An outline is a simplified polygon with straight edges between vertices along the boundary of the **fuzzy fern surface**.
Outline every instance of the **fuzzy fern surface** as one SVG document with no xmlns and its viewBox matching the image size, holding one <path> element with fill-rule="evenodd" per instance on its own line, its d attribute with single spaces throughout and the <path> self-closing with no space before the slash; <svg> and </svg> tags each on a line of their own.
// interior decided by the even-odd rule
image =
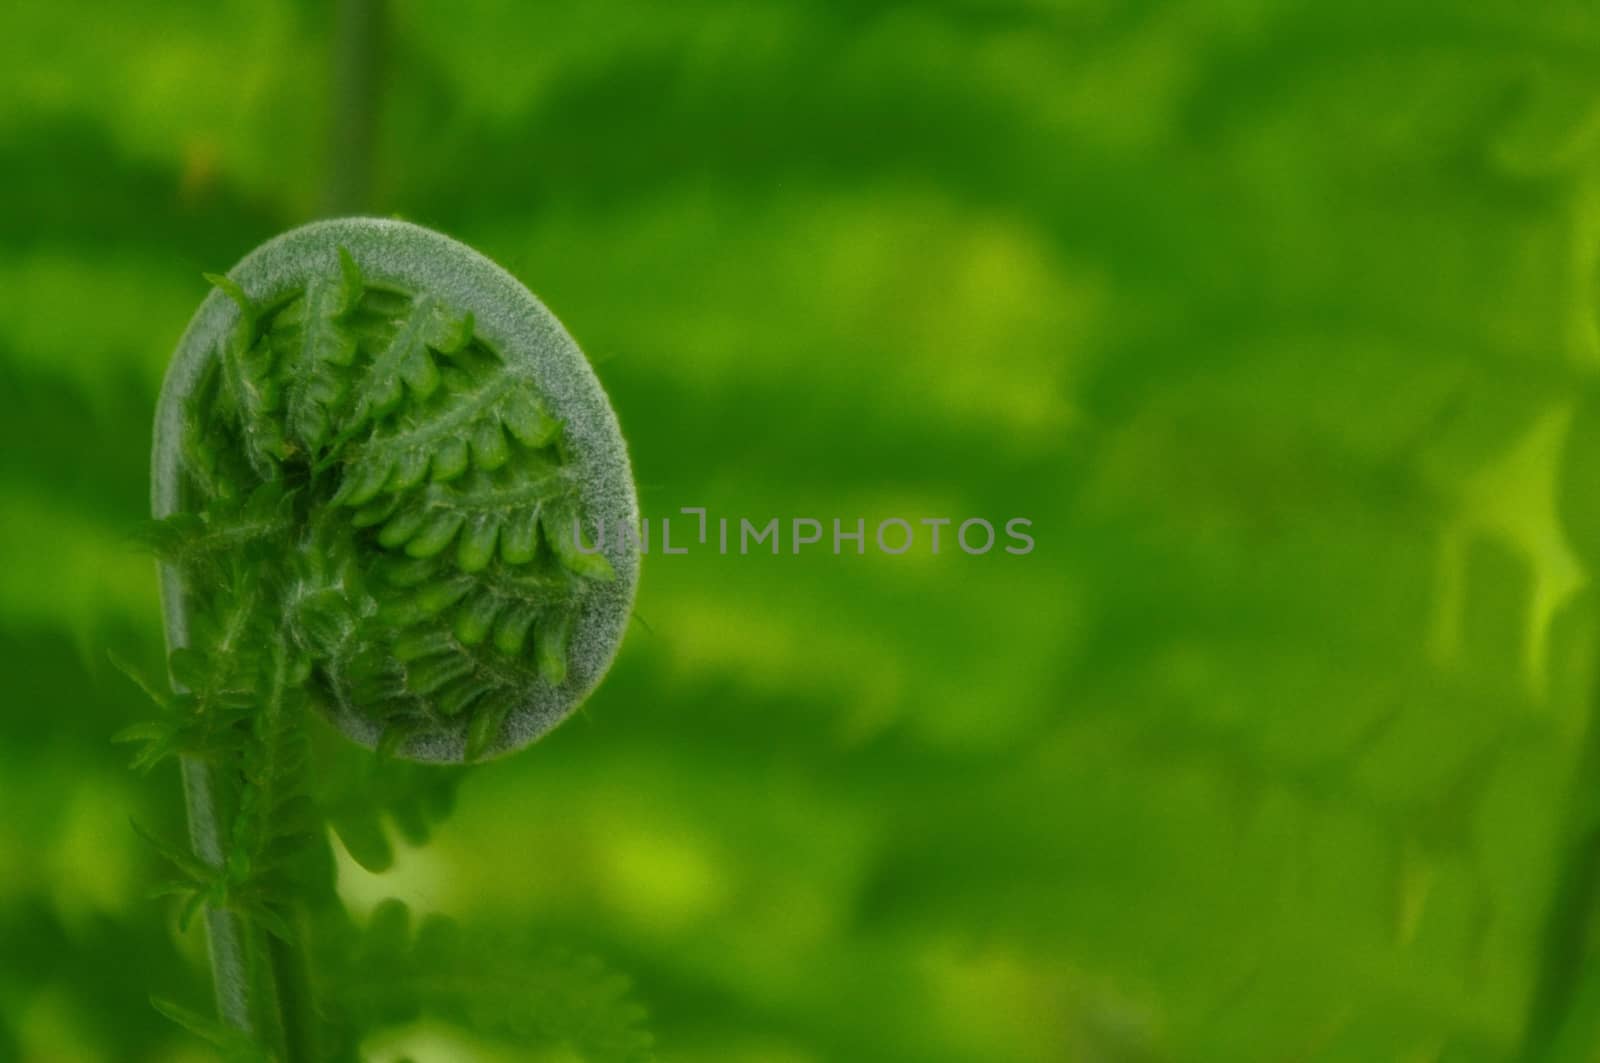
<svg viewBox="0 0 1600 1063">
<path fill-rule="evenodd" d="M 494 323 L 538 304 L 462 245 L 402 223 L 354 220 L 307 227 L 240 266 L 240 276 L 272 284 L 253 294 L 232 277 L 210 277 L 229 305 L 210 304 L 179 350 L 157 446 L 158 509 L 169 511 L 150 536 L 174 577 L 167 607 L 182 618 L 173 640 L 203 649 L 260 622 L 283 637 L 300 686 L 353 736 L 390 751 L 431 759 L 474 759 L 524 743 L 558 721 L 602 675 L 626 622 L 637 556 L 625 538 L 612 535 L 611 558 L 582 530 L 632 512 L 632 489 L 615 424 L 592 378 L 571 371 L 582 358 L 550 319 L 526 346 L 527 328 L 496 335 Z M 502 284 L 488 298 L 459 276 L 463 268 Z M 567 388 L 564 418 L 552 407 L 551 386 Z M 426 260 L 415 274 L 395 266 L 409 254 Z M 290 269 L 274 265 L 273 250 L 288 251 Z M 455 289 L 428 285 L 443 275 Z"/>
</svg>

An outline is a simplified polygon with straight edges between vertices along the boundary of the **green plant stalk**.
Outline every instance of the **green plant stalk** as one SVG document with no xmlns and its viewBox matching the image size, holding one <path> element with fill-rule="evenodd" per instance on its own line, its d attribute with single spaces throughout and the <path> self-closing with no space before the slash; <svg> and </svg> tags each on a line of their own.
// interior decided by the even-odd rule
<svg viewBox="0 0 1600 1063">
<path fill-rule="evenodd" d="M 204 913 L 218 1017 L 271 1046 L 285 1063 L 318 1060 L 315 1014 L 310 977 L 302 948 L 269 935 L 244 916 L 225 908 L 208 905 Z M 197 856 L 212 867 L 220 867 L 224 859 L 218 823 L 224 818 L 215 767 L 198 757 L 185 757 L 181 764 L 192 847 Z M 290 924 L 299 936 L 300 926 Z"/>
<path fill-rule="evenodd" d="M 332 98 L 329 132 L 329 162 L 324 204 L 329 215 L 349 214 L 370 209 L 378 121 L 381 105 L 384 43 L 386 32 L 386 0 L 340 0 L 337 9 L 333 49 Z"/>
<path fill-rule="evenodd" d="M 298 918 L 291 924 L 296 936 L 294 945 L 271 937 L 265 942 L 270 963 L 270 984 L 275 993 L 277 1017 L 281 1027 L 285 1059 L 292 1061 L 317 1061 L 324 1057 L 320 1050 L 311 976 L 303 943 L 305 935 Z"/>
<path fill-rule="evenodd" d="M 218 1019 L 264 1042 L 282 1050 L 286 1045 L 277 984 L 271 967 L 263 962 L 266 944 L 263 932 L 240 914 L 225 907 L 207 904 L 203 911 Z M 184 755 L 179 758 L 191 850 L 202 863 L 220 871 L 225 864 L 224 827 L 231 810 L 228 802 L 229 780 L 220 777 L 216 765 L 202 756 Z M 188 644 L 187 618 L 181 609 L 164 608 L 168 646 L 174 647 Z M 162 596 L 168 604 L 181 601 L 185 594 L 182 577 L 170 566 L 162 566 Z M 161 481 L 158 477 L 156 495 L 159 507 Z"/>
<path fill-rule="evenodd" d="M 1576 1019 L 1600 900 L 1600 801 L 1594 794 L 1593 780 L 1600 776 L 1600 689 L 1598 689 L 1575 775 L 1575 781 L 1562 834 L 1555 884 L 1540 939 L 1539 962 L 1525 1022 L 1520 1058 L 1523 1063 L 1546 1063 Z"/>
<path fill-rule="evenodd" d="M 223 1021 L 244 1030 L 256 1033 L 258 1024 L 248 974 L 247 948 L 248 932 L 241 917 L 227 910 L 208 906 L 205 913 L 209 952 L 218 1014 Z M 184 756 L 181 765 L 191 845 L 197 857 L 210 866 L 220 868 L 224 860 L 219 822 L 222 816 L 217 799 L 213 767 L 200 757 Z"/>
</svg>

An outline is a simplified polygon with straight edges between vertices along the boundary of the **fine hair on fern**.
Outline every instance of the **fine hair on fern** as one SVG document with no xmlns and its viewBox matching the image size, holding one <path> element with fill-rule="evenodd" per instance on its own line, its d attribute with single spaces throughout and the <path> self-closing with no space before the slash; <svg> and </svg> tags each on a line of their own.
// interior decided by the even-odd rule
<svg viewBox="0 0 1600 1063">
<path fill-rule="evenodd" d="M 381 832 L 320 780 L 316 733 L 337 734 L 378 753 L 371 772 L 401 772 L 397 759 L 450 766 L 497 756 L 534 742 L 579 706 L 608 670 L 629 620 L 640 558 L 624 536 L 596 546 L 578 540 L 581 528 L 637 522 L 637 503 L 626 449 L 608 400 L 576 344 L 540 302 L 504 270 L 459 242 L 400 220 L 348 219 L 305 225 L 258 248 L 213 285 L 175 351 L 156 415 L 150 545 L 160 559 L 171 690 L 147 683 L 164 713 L 128 731 L 140 768 L 181 758 L 194 852 L 160 841 L 187 913 L 206 911 L 222 1031 L 212 1030 L 178 1004 L 161 1007 L 221 1045 L 243 1040 L 269 1058 L 334 1058 L 328 1008 L 294 970 L 315 961 L 329 925 L 330 875 L 323 827 L 329 824 L 361 863 L 380 867 L 390 858 Z M 404 793 L 391 808 L 413 841 L 426 837 L 424 806 Z M 450 775 L 422 775 L 421 791 Z"/>
</svg>

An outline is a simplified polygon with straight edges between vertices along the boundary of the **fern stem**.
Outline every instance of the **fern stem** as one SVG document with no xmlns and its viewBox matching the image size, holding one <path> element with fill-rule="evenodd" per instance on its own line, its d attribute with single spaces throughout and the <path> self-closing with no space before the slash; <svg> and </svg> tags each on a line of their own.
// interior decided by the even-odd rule
<svg viewBox="0 0 1600 1063">
<path fill-rule="evenodd" d="M 225 1022 L 242 1030 L 256 1032 L 256 1009 L 249 975 L 248 932 L 241 918 L 228 910 L 208 907 L 206 911 L 209 950 L 218 1015 Z M 196 856 L 212 867 L 221 867 L 224 860 L 220 823 L 221 816 L 213 767 L 200 758 L 187 756 L 182 759 L 181 771 L 184 786 L 191 844 Z"/>
<path fill-rule="evenodd" d="M 1600 687 L 1596 688 L 1595 699 L 1575 774 L 1566 820 L 1562 828 L 1556 880 L 1540 939 L 1538 968 L 1525 1022 L 1520 1058 L 1523 1063 L 1546 1063 L 1578 1014 L 1600 899 L 1600 802 L 1594 794 L 1595 780 L 1600 777 Z"/>
<path fill-rule="evenodd" d="M 267 943 L 273 981 L 278 991 L 278 1014 L 281 1020 L 285 1058 L 291 1061 L 318 1061 L 324 1058 L 317 1033 L 318 1027 L 311 989 L 310 970 L 304 948 L 300 944 L 306 938 L 297 921 L 295 925 L 297 943 L 293 945 L 277 939 L 270 939 Z"/>
<path fill-rule="evenodd" d="M 208 906 L 205 911 L 209 955 L 218 1016 L 224 1022 L 246 1032 L 273 1052 L 273 1058 L 288 1063 L 318 1060 L 308 972 L 298 949 L 274 939 L 262 928 L 230 909 Z M 192 847 L 197 856 L 212 867 L 220 867 L 225 859 L 220 824 L 224 817 L 220 783 L 215 766 L 197 757 L 185 757 L 181 763 Z"/>
<path fill-rule="evenodd" d="M 385 0 L 341 0 L 337 8 L 333 57 L 332 111 L 330 125 L 329 166 L 325 205 L 331 215 L 348 214 L 370 210 L 377 127 L 381 103 L 383 52 L 386 19 Z"/>
</svg>

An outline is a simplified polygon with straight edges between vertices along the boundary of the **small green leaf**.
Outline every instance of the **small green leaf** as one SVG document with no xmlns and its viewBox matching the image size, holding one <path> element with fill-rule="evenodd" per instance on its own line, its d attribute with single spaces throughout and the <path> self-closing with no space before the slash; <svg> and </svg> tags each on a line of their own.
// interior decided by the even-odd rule
<svg viewBox="0 0 1600 1063">
<path fill-rule="evenodd" d="M 214 1018 L 203 1015 L 166 998 L 152 995 L 150 1001 L 152 1007 L 172 1022 L 209 1044 L 219 1052 L 225 1063 L 272 1063 L 272 1055 L 246 1032 Z"/>
<path fill-rule="evenodd" d="M 393 849 L 380 824 L 374 819 L 350 815 L 334 817 L 331 826 L 348 853 L 361 867 L 370 872 L 379 873 L 389 869 L 393 862 Z"/>
</svg>

